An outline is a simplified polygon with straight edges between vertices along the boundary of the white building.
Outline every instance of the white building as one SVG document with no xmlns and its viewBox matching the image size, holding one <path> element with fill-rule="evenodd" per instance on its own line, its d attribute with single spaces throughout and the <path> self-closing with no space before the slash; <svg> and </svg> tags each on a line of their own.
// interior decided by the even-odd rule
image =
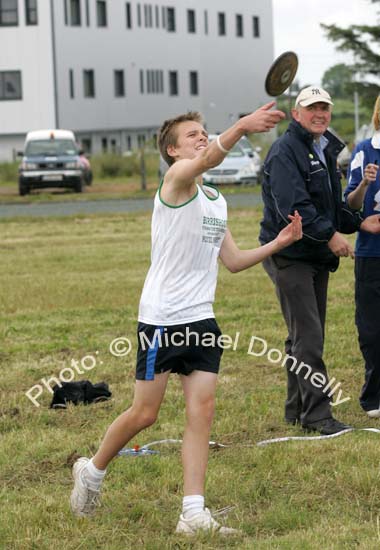
<svg viewBox="0 0 380 550">
<path fill-rule="evenodd" d="M 10 160 L 17 150 L 21 150 L 26 131 L 44 128 L 62 128 L 74 130 L 85 149 L 94 153 L 103 150 L 125 151 L 154 136 L 163 120 L 187 110 L 200 110 L 204 115 L 210 132 L 221 131 L 242 114 L 253 110 L 268 99 L 264 89 L 265 75 L 273 59 L 272 0 L 214 0 L 155 0 L 150 3 L 119 0 L 0 0 L 0 160 Z"/>
</svg>

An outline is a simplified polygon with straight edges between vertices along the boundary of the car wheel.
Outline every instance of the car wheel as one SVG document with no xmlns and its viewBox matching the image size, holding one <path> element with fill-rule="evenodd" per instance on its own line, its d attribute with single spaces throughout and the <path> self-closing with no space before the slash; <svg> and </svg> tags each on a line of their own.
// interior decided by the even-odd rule
<svg viewBox="0 0 380 550">
<path fill-rule="evenodd" d="M 83 190 L 83 179 L 81 176 L 76 182 L 74 186 L 74 191 L 77 193 L 81 193 Z"/>
<path fill-rule="evenodd" d="M 30 190 L 29 187 L 21 182 L 19 182 L 19 194 L 20 196 L 24 196 L 28 194 Z"/>
</svg>

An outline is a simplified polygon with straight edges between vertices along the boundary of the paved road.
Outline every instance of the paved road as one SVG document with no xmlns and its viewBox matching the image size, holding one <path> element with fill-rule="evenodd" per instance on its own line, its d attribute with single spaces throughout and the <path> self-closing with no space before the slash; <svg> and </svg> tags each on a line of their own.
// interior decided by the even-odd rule
<svg viewBox="0 0 380 550">
<path fill-rule="evenodd" d="M 113 200 L 81 201 L 73 201 L 49 203 L 14 204 L 0 205 L 0 218 L 8 218 L 24 216 L 40 217 L 53 216 L 67 216 L 81 214 L 108 213 L 119 213 L 139 211 L 151 211 L 153 206 L 153 199 L 111 199 Z M 248 207 L 257 205 L 262 203 L 261 196 L 251 193 L 243 193 L 245 194 L 227 195 L 226 198 L 229 208 Z"/>
</svg>

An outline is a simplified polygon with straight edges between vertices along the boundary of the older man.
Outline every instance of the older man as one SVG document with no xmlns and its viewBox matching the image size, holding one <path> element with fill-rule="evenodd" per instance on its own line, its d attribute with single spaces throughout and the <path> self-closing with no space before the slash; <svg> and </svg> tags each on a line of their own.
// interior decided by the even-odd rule
<svg viewBox="0 0 380 550">
<path fill-rule="evenodd" d="M 287 363 L 288 391 L 285 407 L 285 420 L 292 425 L 300 422 L 305 429 L 327 435 L 337 433 L 349 427 L 333 418 L 330 403 L 332 386 L 329 382 L 323 358 L 324 330 L 329 272 L 337 270 L 340 256 L 353 256 L 352 247 L 341 233 L 351 233 L 359 229 L 377 233 L 380 225 L 377 217 L 367 218 L 366 222 L 343 205 L 339 171 L 337 167 L 337 155 L 345 145 L 328 131 L 333 103 L 328 92 L 317 86 L 310 86 L 301 91 L 292 110 L 292 119 L 285 134 L 273 143 L 265 162 L 265 175 L 263 185 L 264 217 L 261 224 L 260 241 L 262 245 L 273 239 L 287 222 L 289 213 L 298 210 L 303 219 L 303 239 L 282 250 L 264 261 L 264 268 L 274 283 L 288 331 L 284 349 L 289 356 Z"/>
</svg>

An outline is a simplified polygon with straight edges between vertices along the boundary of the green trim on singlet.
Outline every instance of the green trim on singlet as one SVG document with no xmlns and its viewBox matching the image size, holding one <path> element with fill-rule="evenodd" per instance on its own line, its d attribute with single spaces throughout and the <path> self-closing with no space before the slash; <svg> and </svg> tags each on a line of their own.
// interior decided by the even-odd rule
<svg viewBox="0 0 380 550">
<path fill-rule="evenodd" d="M 163 184 L 163 179 L 162 179 L 159 186 L 158 193 L 159 199 L 161 203 L 170 208 L 171 208 L 175 209 L 180 208 L 188 204 L 194 200 L 198 195 L 199 189 L 197 184 L 197 190 L 195 194 L 190 199 L 183 203 L 179 205 L 172 205 L 164 201 L 161 196 L 161 188 Z"/>
<path fill-rule="evenodd" d="M 214 186 L 208 183 L 203 183 L 201 187 L 204 194 L 209 200 L 214 201 L 218 199 L 220 195 L 219 189 L 218 189 Z M 210 196 L 204 191 L 203 186 L 209 187 L 217 192 L 217 195 L 213 197 Z"/>
</svg>

